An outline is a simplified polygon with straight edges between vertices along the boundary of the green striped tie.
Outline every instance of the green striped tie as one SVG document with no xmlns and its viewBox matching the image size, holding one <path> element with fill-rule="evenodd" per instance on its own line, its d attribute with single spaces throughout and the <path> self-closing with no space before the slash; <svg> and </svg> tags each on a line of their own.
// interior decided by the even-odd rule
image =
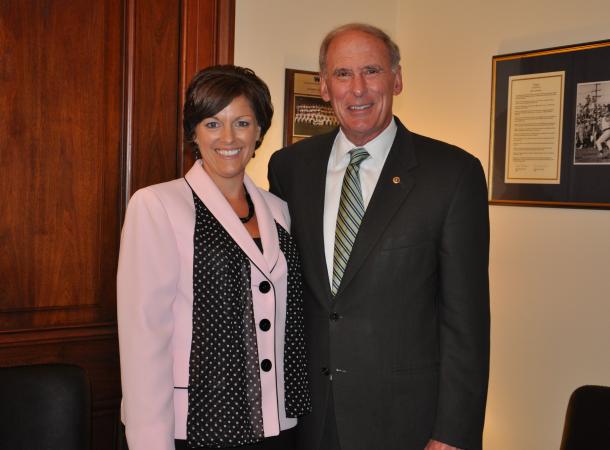
<svg viewBox="0 0 610 450">
<path fill-rule="evenodd" d="M 356 148 L 350 151 L 350 162 L 347 168 L 344 176 L 340 199 L 335 236 L 332 285 L 331 291 L 334 297 L 337 292 L 347 264 L 364 212 L 364 207 L 359 176 L 360 163 L 369 157 L 369 153 L 363 148 Z"/>
</svg>

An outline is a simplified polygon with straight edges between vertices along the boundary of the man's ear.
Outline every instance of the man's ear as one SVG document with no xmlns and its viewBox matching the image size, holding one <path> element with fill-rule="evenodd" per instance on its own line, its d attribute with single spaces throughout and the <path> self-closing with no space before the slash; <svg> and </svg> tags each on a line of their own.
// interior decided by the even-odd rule
<svg viewBox="0 0 610 450">
<path fill-rule="evenodd" d="M 394 72 L 395 74 L 394 84 L 393 89 L 393 95 L 397 95 L 401 93 L 403 89 L 402 74 L 400 65 L 398 65 Z"/>
<path fill-rule="evenodd" d="M 328 90 L 328 86 L 326 82 L 325 76 L 321 76 L 320 79 L 320 91 L 322 99 L 326 102 L 330 102 L 330 96 Z"/>
</svg>

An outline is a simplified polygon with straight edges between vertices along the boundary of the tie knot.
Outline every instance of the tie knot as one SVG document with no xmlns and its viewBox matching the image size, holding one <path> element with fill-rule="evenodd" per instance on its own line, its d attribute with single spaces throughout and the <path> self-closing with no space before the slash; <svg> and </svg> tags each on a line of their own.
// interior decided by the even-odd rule
<svg viewBox="0 0 610 450">
<path fill-rule="evenodd" d="M 361 162 L 368 158 L 369 157 L 369 153 L 367 152 L 365 148 L 361 147 L 359 148 L 355 148 L 349 151 L 350 155 L 350 163 L 348 164 L 352 165 L 359 166 Z"/>
</svg>

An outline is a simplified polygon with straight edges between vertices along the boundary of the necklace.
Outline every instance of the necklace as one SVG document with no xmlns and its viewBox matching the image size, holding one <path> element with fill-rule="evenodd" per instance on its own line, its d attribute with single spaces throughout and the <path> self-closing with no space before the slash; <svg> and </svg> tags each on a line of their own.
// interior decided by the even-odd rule
<svg viewBox="0 0 610 450">
<path fill-rule="evenodd" d="M 239 217 L 240 221 L 245 224 L 246 223 L 250 221 L 254 215 L 255 211 L 253 203 L 244 185 L 244 188 L 246 197 L 246 201 L 248 205 L 248 215 L 245 217 Z"/>
</svg>

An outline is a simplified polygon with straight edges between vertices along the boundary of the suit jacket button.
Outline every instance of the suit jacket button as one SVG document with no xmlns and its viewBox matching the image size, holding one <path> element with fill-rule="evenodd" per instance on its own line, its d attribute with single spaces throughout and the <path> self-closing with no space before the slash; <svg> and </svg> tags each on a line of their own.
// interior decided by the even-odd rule
<svg viewBox="0 0 610 450">
<path fill-rule="evenodd" d="M 329 315 L 330 320 L 335 322 L 339 320 L 340 319 L 340 315 L 338 313 L 334 312 Z"/>
<path fill-rule="evenodd" d="M 259 291 L 264 294 L 268 293 L 270 291 L 271 287 L 270 283 L 267 281 L 262 281 L 259 285 Z"/>
<path fill-rule="evenodd" d="M 264 359 L 261 363 L 261 368 L 264 372 L 268 372 L 271 370 L 272 366 L 272 364 L 270 360 L 268 359 Z"/>
<path fill-rule="evenodd" d="M 271 328 L 271 324 L 269 320 L 267 319 L 263 319 L 259 322 L 259 326 L 262 331 L 267 331 Z"/>
<path fill-rule="evenodd" d="M 322 374 L 326 376 L 330 375 L 330 370 L 328 368 L 324 367 L 322 367 L 321 372 Z"/>
</svg>

